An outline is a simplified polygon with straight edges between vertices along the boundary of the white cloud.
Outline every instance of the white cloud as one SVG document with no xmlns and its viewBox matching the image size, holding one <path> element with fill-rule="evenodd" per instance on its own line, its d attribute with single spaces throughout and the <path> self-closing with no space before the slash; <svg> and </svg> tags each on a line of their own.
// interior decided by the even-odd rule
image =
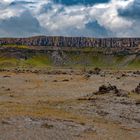
<svg viewBox="0 0 140 140">
<path fill-rule="evenodd" d="M 85 7 L 80 6 L 64 7 L 59 5 L 58 7 L 58 5 L 54 5 L 51 10 L 50 9 L 47 13 L 43 13 L 37 16 L 37 17 L 40 22 L 40 23 L 43 27 L 53 31 L 54 30 L 66 29 L 69 28 L 74 27 L 78 29 L 81 29 L 85 27 L 85 24 L 89 22 L 89 19 L 87 14 L 88 14 Z"/>
<path fill-rule="evenodd" d="M 32 17 L 32 19 L 36 19 L 39 23 L 43 30 L 39 31 L 44 34 L 48 34 L 65 35 L 74 35 L 72 36 L 82 35 L 83 37 L 83 33 L 86 32 L 85 35 L 88 35 L 88 31 L 90 36 L 94 36 L 95 34 L 94 30 L 96 30 L 93 24 L 92 28 L 88 29 L 87 25 L 89 24 L 87 23 L 94 23 L 98 24 L 98 27 L 102 27 L 100 29 L 104 28 L 104 30 L 108 30 L 108 33 L 112 33 L 109 35 L 122 36 L 128 36 L 135 35 L 135 33 L 130 32 L 130 29 L 139 30 L 138 26 L 139 20 L 136 25 L 136 19 L 130 19 L 120 16 L 118 12 L 119 9 L 125 9 L 132 5 L 135 1 L 136 0 L 111 0 L 110 2 L 106 3 L 99 4 L 93 5 L 77 5 L 65 6 L 60 4 L 56 4 L 51 1 L 53 0 L 21 0 L 23 1 L 17 0 L 2 0 L 0 3 L 1 3 L 0 8 L 0 21 L 6 20 L 11 18 L 14 17 L 18 17 L 22 16 L 25 11 L 29 12 Z M 18 2 L 20 3 L 14 5 L 10 5 L 11 2 Z M 101 35 L 97 33 L 96 35 L 101 36 Z M 138 34 L 140 35 L 140 30 Z M 135 28 L 133 27 L 135 24 Z M 10 27 L 13 28 L 15 27 Z"/>
<path fill-rule="evenodd" d="M 90 15 L 94 17 L 99 23 L 100 24 L 108 29 L 111 29 L 109 30 L 117 32 L 118 29 L 118 31 L 129 28 L 132 26 L 133 22 L 127 19 L 123 18 L 118 15 L 118 9 L 120 8 L 124 8 L 128 6 L 128 5 L 134 1 L 135 0 L 127 0 L 129 1 L 121 0 L 113 0 L 109 3 L 105 4 L 100 4 L 93 6 L 93 7 L 90 12 Z"/>
<path fill-rule="evenodd" d="M 135 1 L 133 0 L 126 0 L 128 1 L 122 0 L 112 0 L 111 2 L 103 4 L 99 4 L 91 6 L 86 6 L 82 5 L 78 6 L 71 6 L 67 7 L 67 6 L 64 7 L 60 5 L 55 5 L 54 3 L 50 11 L 37 15 L 38 20 L 39 20 L 41 25 L 45 28 L 50 30 L 51 31 L 59 30 L 63 30 L 75 27 L 75 28 L 80 29 L 84 29 L 86 24 L 90 21 L 94 21 L 96 20 L 100 25 L 116 34 L 116 36 L 120 35 L 120 32 L 124 32 L 125 31 L 133 26 L 133 20 L 129 20 L 119 16 L 118 13 L 118 9 L 121 8 L 125 8 L 129 5 Z M 62 11 L 60 10 L 63 9 Z"/>
</svg>

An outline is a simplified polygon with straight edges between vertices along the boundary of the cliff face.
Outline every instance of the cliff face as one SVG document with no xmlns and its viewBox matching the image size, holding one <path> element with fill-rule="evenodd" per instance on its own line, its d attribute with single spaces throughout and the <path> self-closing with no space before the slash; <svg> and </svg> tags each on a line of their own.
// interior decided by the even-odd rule
<svg viewBox="0 0 140 140">
<path fill-rule="evenodd" d="M 13 44 L 20 45 L 36 46 L 40 46 L 63 47 L 97 47 L 114 48 L 138 48 L 140 45 L 140 38 L 94 38 L 76 37 L 57 37 L 41 36 L 37 36 L 39 37 L 23 38 L 1 38 L 0 40 L 0 44 L 3 45 Z"/>
</svg>

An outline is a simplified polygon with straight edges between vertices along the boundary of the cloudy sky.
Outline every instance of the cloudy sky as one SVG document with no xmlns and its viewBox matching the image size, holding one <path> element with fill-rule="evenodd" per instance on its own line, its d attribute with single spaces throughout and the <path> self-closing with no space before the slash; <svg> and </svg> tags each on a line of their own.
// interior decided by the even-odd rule
<svg viewBox="0 0 140 140">
<path fill-rule="evenodd" d="M 0 37 L 22 37 L 40 35 L 52 35 L 73 36 L 79 36 L 102 37 L 140 37 L 140 0 L 0 0 Z"/>
</svg>

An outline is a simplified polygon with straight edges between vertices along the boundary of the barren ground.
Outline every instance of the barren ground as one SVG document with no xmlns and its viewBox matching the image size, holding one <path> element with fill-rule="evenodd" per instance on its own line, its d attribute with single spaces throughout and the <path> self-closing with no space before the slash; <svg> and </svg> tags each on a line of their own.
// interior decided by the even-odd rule
<svg viewBox="0 0 140 140">
<path fill-rule="evenodd" d="M 66 74 L 44 74 L 42 73 L 38 74 L 27 72 L 23 73 L 7 72 L 0 72 L 0 140 L 73 140 L 121 140 L 139 140 L 140 136 L 140 95 L 131 92 L 133 91 L 140 82 L 140 75 L 136 74 L 132 72 L 124 71 L 119 72 L 111 71 L 104 72 L 98 75 L 93 74 L 89 79 L 85 78 L 85 74 L 79 71 L 69 72 L 68 73 L 66 69 Z M 100 86 L 108 83 L 112 83 L 110 84 L 115 85 L 120 89 L 130 92 L 129 97 L 118 97 L 112 94 L 98 95 L 94 95 L 91 100 L 85 100 L 85 96 L 89 95 L 97 91 Z M 120 76 L 125 73 L 125 76 Z"/>
</svg>

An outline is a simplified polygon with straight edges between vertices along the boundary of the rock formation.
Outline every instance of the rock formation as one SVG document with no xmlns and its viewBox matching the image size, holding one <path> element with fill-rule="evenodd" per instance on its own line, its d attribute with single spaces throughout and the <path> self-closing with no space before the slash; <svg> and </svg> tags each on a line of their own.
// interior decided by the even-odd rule
<svg viewBox="0 0 140 140">
<path fill-rule="evenodd" d="M 22 45 L 35 46 L 40 46 L 63 47 L 97 47 L 114 48 L 123 48 L 127 49 L 135 47 L 139 47 L 140 45 L 140 38 L 95 38 L 77 37 L 61 37 L 43 36 L 36 36 L 38 37 L 22 38 L 2 38 L 0 39 L 0 43 L 1 45 L 10 44 Z"/>
</svg>

